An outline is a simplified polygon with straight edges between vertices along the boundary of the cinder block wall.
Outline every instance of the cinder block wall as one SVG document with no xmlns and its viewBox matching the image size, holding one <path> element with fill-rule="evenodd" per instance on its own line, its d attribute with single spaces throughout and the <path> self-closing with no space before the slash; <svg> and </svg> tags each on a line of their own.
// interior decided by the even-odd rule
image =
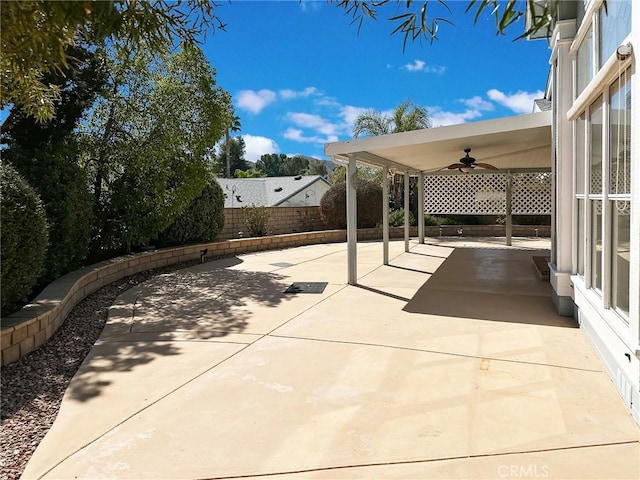
<svg viewBox="0 0 640 480">
<path fill-rule="evenodd" d="M 320 209 L 317 205 L 308 207 L 267 207 L 270 215 L 269 226 L 269 234 L 274 235 L 303 232 L 324 230 L 326 228 L 320 217 Z M 223 240 L 240 238 L 244 238 L 248 237 L 247 228 L 244 221 L 244 210 L 241 208 L 224 208 L 225 224 L 223 230 L 218 236 L 218 240 Z"/>
</svg>

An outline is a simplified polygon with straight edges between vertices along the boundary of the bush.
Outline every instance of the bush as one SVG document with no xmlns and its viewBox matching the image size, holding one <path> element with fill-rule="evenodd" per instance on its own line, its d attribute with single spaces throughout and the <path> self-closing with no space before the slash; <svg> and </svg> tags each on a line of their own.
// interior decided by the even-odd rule
<svg viewBox="0 0 640 480">
<path fill-rule="evenodd" d="M 391 210 L 389 214 L 389 225 L 395 227 L 404 226 L 404 209 L 399 209 L 397 210 Z M 417 221 L 414 214 L 410 210 L 409 215 L 409 222 L 410 226 L 417 226 Z"/>
<path fill-rule="evenodd" d="M 374 227 L 380 224 L 382 219 L 382 187 L 376 183 L 365 181 L 358 181 L 356 186 L 357 196 L 357 204 L 358 228 L 365 228 Z M 332 186 L 323 196 L 320 202 L 320 211 L 322 220 L 329 228 L 338 229 L 345 229 L 347 221 L 346 218 L 346 183 L 341 182 Z"/>
<path fill-rule="evenodd" d="M 42 271 L 47 248 L 47 227 L 44 209 L 36 191 L 11 167 L 3 163 L 0 167 L 1 226 L 0 231 L 1 266 L 1 311 L 2 315 L 15 311 L 32 291 Z"/>
<path fill-rule="evenodd" d="M 160 237 L 159 244 L 170 245 L 213 242 L 224 226 L 224 195 L 222 189 L 215 178 L 211 178 L 210 182 L 206 184 L 202 191 L 190 204 L 187 208 Z"/>
<path fill-rule="evenodd" d="M 39 284 L 46 284 L 70 271 L 77 269 L 83 266 L 89 250 L 93 220 L 92 197 L 87 188 L 87 177 L 76 161 L 77 149 L 73 141 L 62 141 L 52 145 L 47 144 L 33 152 L 23 152 L 18 146 L 7 150 L 7 156 L 16 169 L 39 194 L 45 209 L 49 235 L 49 246 L 45 260 L 43 272 Z"/>
<path fill-rule="evenodd" d="M 252 237 L 258 237 L 267 236 L 269 233 L 269 229 L 270 213 L 267 207 L 251 205 L 242 207 L 243 220 L 249 236 Z"/>
</svg>

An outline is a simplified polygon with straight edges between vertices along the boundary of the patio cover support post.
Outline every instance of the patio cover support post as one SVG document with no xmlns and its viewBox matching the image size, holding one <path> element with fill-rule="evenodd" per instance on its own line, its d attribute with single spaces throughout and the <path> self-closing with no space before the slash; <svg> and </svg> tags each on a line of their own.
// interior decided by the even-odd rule
<svg viewBox="0 0 640 480">
<path fill-rule="evenodd" d="M 383 193 L 383 219 L 382 223 L 383 231 L 383 265 L 389 265 L 389 167 L 385 165 L 383 168 L 383 177 L 382 181 Z"/>
<path fill-rule="evenodd" d="M 404 232 L 405 248 L 405 252 L 409 252 L 409 240 L 410 236 L 409 233 L 410 224 L 409 220 L 410 216 L 409 191 L 410 185 L 410 179 L 409 172 L 405 172 L 404 175 Z"/>
<path fill-rule="evenodd" d="M 348 158 L 346 190 L 347 210 L 347 243 L 348 248 L 347 252 L 348 256 L 348 284 L 353 285 L 357 285 L 357 206 L 356 183 L 356 156 L 349 153 Z"/>
<path fill-rule="evenodd" d="M 506 218 L 505 223 L 506 243 L 507 247 L 512 245 L 512 174 L 507 171 L 506 178 Z"/>
<path fill-rule="evenodd" d="M 424 244 L 425 231 L 424 224 L 424 199 L 425 195 L 424 186 L 424 173 L 420 172 L 418 176 L 417 193 L 418 191 L 418 229 L 419 243 Z"/>
</svg>

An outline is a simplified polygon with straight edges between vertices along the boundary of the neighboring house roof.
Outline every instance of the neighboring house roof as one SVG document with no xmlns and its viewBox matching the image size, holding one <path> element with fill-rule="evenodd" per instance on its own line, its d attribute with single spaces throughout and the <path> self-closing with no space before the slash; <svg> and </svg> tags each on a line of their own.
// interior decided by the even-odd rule
<svg viewBox="0 0 640 480">
<path fill-rule="evenodd" d="M 535 105 L 534 109 L 534 113 L 536 111 L 548 111 L 552 110 L 552 104 L 551 100 L 544 98 L 540 99 L 538 99 L 534 100 Z"/>
<path fill-rule="evenodd" d="M 257 178 L 219 178 L 218 181 L 225 194 L 225 208 L 248 206 L 252 205 L 259 206 L 277 206 L 283 203 L 296 194 L 308 188 L 316 182 L 323 182 L 330 186 L 329 182 L 320 175 L 308 176 L 267 177 Z"/>
</svg>

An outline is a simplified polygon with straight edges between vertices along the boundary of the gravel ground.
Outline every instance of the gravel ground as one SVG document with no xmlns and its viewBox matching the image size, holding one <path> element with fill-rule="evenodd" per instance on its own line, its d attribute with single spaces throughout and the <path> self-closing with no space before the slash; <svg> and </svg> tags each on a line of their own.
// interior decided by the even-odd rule
<svg viewBox="0 0 640 480">
<path fill-rule="evenodd" d="M 136 274 L 103 287 L 80 302 L 71 312 L 62 326 L 45 345 L 18 361 L 1 369 L 0 411 L 1 415 L 0 436 L 0 480 L 12 480 L 19 478 L 32 454 L 55 420 L 63 395 L 70 381 L 101 333 L 106 322 L 109 307 L 121 293 L 159 274 L 172 272 L 199 263 L 194 261 L 164 267 Z"/>
</svg>

